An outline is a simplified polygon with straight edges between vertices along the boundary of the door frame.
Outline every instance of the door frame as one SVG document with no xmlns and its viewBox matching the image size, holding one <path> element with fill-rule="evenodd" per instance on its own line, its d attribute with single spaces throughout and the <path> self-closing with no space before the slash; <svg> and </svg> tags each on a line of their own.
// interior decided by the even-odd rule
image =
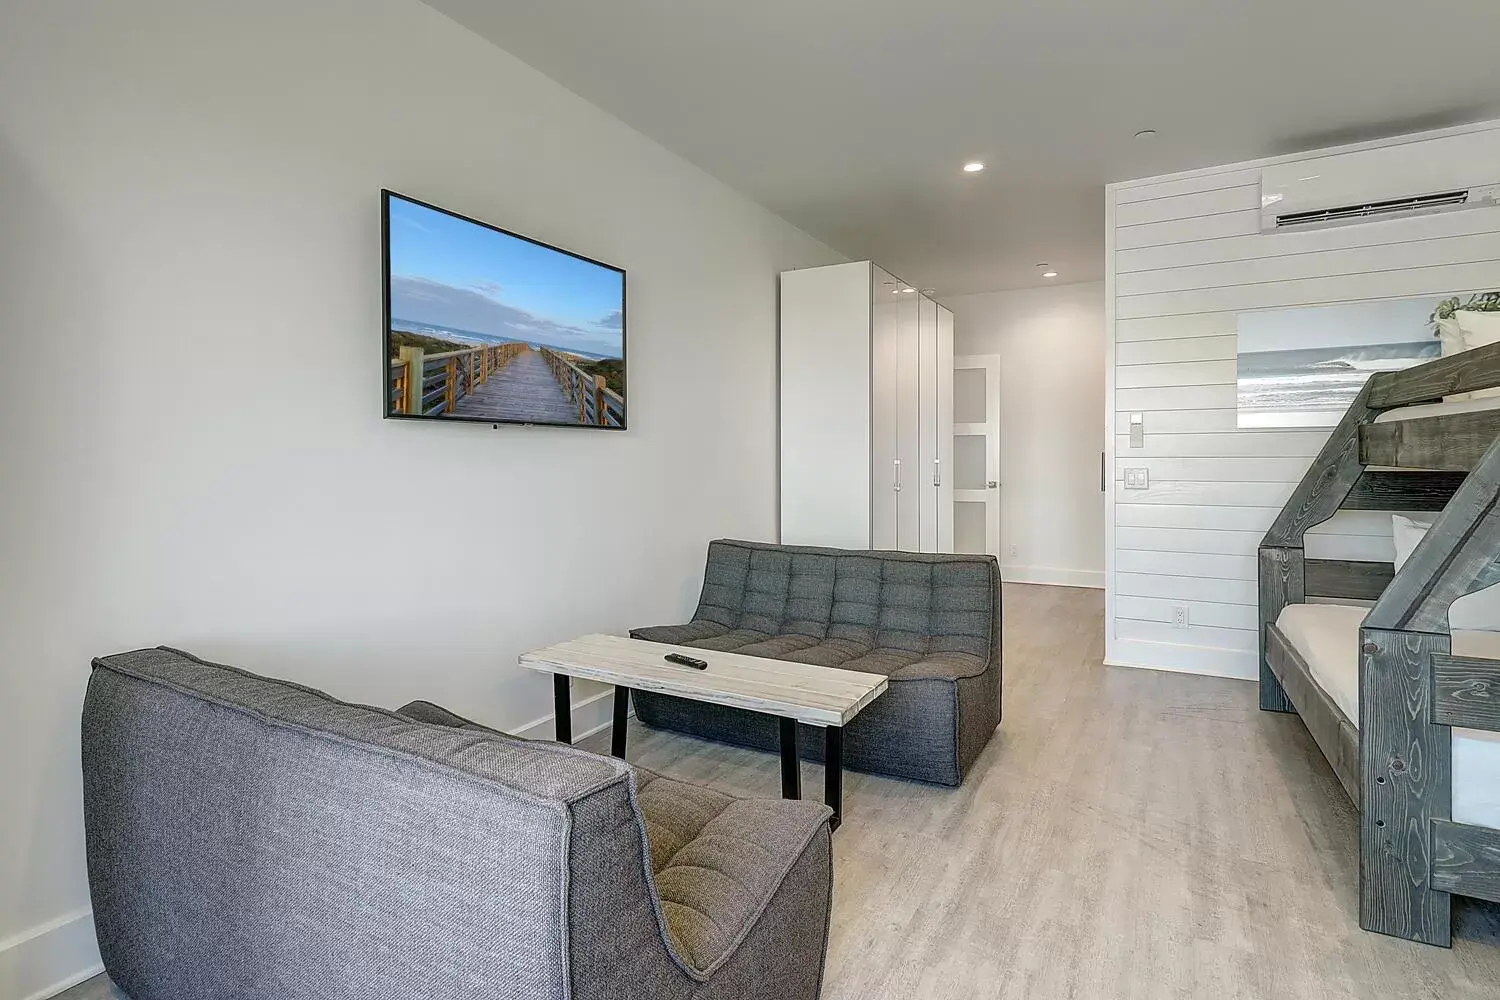
<svg viewBox="0 0 1500 1000">
<path fill-rule="evenodd" d="M 1001 506 L 1002 498 L 1000 417 L 1001 391 L 1001 358 L 999 354 L 955 355 L 953 362 L 956 385 L 958 371 L 962 369 L 985 370 L 986 421 L 977 423 L 953 421 L 953 436 L 982 436 L 986 438 L 986 482 L 996 484 L 979 490 L 957 489 L 956 457 L 952 471 L 954 486 L 952 502 L 981 502 L 986 504 L 986 551 L 1002 562 Z M 954 396 L 956 402 L 957 392 L 955 387 Z M 956 525 L 956 511 L 953 516 Z"/>
</svg>

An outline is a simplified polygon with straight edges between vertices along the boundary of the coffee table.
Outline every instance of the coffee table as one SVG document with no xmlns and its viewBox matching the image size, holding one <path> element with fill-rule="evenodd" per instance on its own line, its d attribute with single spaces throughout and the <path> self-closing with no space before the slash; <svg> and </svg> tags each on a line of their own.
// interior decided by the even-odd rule
<svg viewBox="0 0 1500 1000">
<path fill-rule="evenodd" d="M 623 760 L 630 689 L 634 688 L 778 716 L 783 794 L 784 798 L 801 798 L 797 722 L 825 728 L 825 801 L 834 811 L 832 827 L 837 830 L 842 818 L 842 728 L 887 689 L 888 681 L 883 675 L 606 635 L 590 635 L 522 654 L 518 661 L 522 667 L 553 674 L 557 741 L 572 743 L 570 676 L 614 685 L 612 753 Z M 663 656 L 674 651 L 708 662 L 706 670 L 671 664 Z"/>
</svg>

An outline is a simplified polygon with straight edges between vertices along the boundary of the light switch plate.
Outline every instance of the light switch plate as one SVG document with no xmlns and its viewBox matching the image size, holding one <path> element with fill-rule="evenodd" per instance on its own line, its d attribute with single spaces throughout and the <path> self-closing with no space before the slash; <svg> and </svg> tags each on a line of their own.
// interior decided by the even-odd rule
<svg viewBox="0 0 1500 1000">
<path fill-rule="evenodd" d="M 1129 448 L 1144 448 L 1144 412 L 1130 412 L 1129 417 Z"/>
<path fill-rule="evenodd" d="M 1123 472 L 1125 490 L 1144 490 L 1149 488 L 1149 474 L 1147 468 L 1125 468 Z"/>
</svg>

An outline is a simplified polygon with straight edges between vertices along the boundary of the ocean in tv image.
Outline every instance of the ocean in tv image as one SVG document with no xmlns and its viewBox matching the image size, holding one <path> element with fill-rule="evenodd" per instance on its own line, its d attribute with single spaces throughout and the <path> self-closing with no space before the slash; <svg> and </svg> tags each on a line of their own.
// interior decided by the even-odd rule
<svg viewBox="0 0 1500 1000">
<path fill-rule="evenodd" d="M 387 215 L 389 315 L 387 415 L 621 428 L 625 427 L 625 273 L 388 193 Z"/>
</svg>

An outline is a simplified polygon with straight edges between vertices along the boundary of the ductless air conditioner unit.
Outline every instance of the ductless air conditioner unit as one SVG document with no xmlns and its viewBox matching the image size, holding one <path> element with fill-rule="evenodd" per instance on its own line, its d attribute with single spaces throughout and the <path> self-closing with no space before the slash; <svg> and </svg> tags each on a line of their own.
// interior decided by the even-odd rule
<svg viewBox="0 0 1500 1000">
<path fill-rule="evenodd" d="M 1500 130 L 1483 131 L 1271 166 L 1262 171 L 1262 231 L 1267 232 L 1301 231 L 1500 205 Z"/>
</svg>

